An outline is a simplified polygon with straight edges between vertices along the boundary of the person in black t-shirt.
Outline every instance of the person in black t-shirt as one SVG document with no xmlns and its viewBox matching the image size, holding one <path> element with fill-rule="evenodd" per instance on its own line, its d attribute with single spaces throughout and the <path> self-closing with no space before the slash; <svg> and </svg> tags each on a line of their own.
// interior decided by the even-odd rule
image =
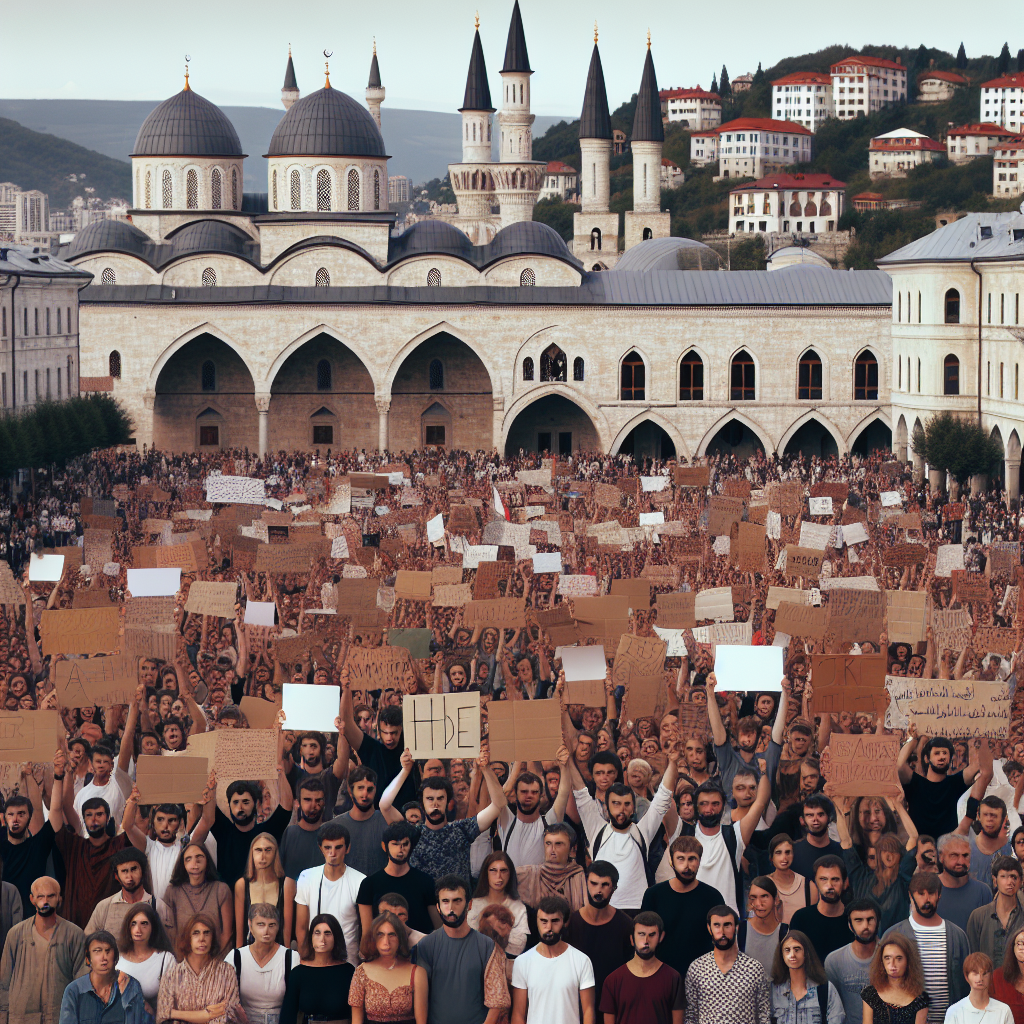
<svg viewBox="0 0 1024 1024">
<path fill-rule="evenodd" d="M 826 855 L 842 856 L 842 845 L 829 837 L 829 826 L 834 814 L 834 807 L 831 800 L 822 793 L 815 793 L 803 799 L 800 823 L 805 832 L 804 838 L 793 844 L 793 857 L 791 866 L 794 871 L 806 877 L 812 877 L 814 865 L 819 858 Z"/>
<path fill-rule="evenodd" d="M 372 922 L 379 912 L 378 907 L 381 896 L 391 893 L 401 894 L 408 902 L 408 924 L 411 929 L 428 933 L 440 926 L 441 920 L 437 912 L 434 881 L 428 874 L 410 866 L 409 859 L 419 834 L 415 827 L 403 821 L 389 824 L 382 834 L 382 846 L 389 860 L 384 868 L 367 876 L 360 885 L 356 900 L 364 933 L 368 932 Z"/>
<path fill-rule="evenodd" d="M 924 745 L 919 757 L 927 772 L 923 775 L 917 773 L 908 765 L 909 758 L 919 742 L 915 723 L 911 722 L 908 731 L 908 738 L 899 753 L 897 764 L 899 779 L 903 785 L 908 811 L 919 833 L 938 837 L 956 830 L 959 824 L 956 808 L 960 796 L 967 791 L 981 769 L 980 763 L 971 763 L 963 771 L 949 774 L 954 752 L 952 741 L 943 737 L 930 738 Z M 986 745 L 987 757 L 992 757 Z"/>
<path fill-rule="evenodd" d="M 814 949 L 822 961 L 833 951 L 846 945 L 850 939 L 846 913 L 842 900 L 842 894 L 847 882 L 847 872 L 843 859 L 832 854 L 820 858 L 814 865 L 813 880 L 818 889 L 820 898 L 817 904 L 799 909 L 793 914 L 790 924 L 790 931 L 801 931 L 809 938 Z"/>
</svg>

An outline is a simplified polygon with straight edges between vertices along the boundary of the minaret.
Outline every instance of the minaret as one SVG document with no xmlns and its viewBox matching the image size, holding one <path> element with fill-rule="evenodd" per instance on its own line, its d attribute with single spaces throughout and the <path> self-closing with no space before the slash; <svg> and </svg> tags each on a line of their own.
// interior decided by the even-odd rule
<svg viewBox="0 0 1024 1024">
<path fill-rule="evenodd" d="M 647 52 L 635 112 L 630 143 L 633 160 L 633 210 L 625 213 L 625 244 L 627 249 L 645 239 L 667 237 L 670 233 L 670 214 L 660 212 L 660 185 L 662 150 L 664 139 L 661 105 L 651 50 L 650 35 L 648 31 Z"/>
<path fill-rule="evenodd" d="M 286 110 L 290 108 L 300 97 L 300 93 L 297 85 L 290 44 L 289 47 L 289 53 L 284 82 L 281 93 L 281 101 Z"/>
<path fill-rule="evenodd" d="M 368 82 L 365 95 L 368 108 L 379 130 L 381 129 L 380 107 L 385 98 L 385 90 L 381 83 L 375 40 L 374 38 L 372 58 Z"/>
<path fill-rule="evenodd" d="M 609 213 L 610 185 L 610 159 L 613 143 L 612 129 L 601 60 L 598 47 L 598 31 L 595 21 L 594 46 L 587 79 L 579 132 L 581 156 L 580 193 L 582 212 L 574 215 L 574 254 L 590 269 L 608 269 L 616 263 L 618 252 L 619 218 L 617 213 Z"/>
</svg>

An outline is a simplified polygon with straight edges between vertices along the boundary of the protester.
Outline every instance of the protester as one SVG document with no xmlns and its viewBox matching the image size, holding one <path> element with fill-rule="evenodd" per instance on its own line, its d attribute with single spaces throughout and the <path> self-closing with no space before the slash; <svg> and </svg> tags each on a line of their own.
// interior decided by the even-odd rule
<svg viewBox="0 0 1024 1024">
<path fill-rule="evenodd" d="M 971 913 L 966 931 L 969 945 L 972 951 L 986 954 L 996 968 L 1002 965 L 1008 936 L 1024 925 L 1024 909 L 1018 896 L 1024 879 L 1024 871 L 1019 861 L 1009 856 L 997 855 L 991 862 L 992 878 L 996 895 L 992 903 L 976 909 Z"/>
<path fill-rule="evenodd" d="M 291 970 L 280 1015 L 281 1022 L 294 1020 L 300 1012 L 309 1017 L 326 1021 L 340 1021 L 348 1017 L 349 992 L 354 972 L 352 961 L 358 959 L 358 953 L 347 949 L 342 927 L 332 913 L 319 914 L 310 921 L 308 933 L 304 933 L 300 950 L 302 961 Z"/>
<path fill-rule="evenodd" d="M 742 931 L 740 945 L 741 951 L 759 961 L 767 976 L 771 975 L 777 948 L 789 929 L 779 918 L 778 911 L 780 903 L 774 882 L 768 876 L 758 876 L 751 881 L 748 897 L 749 916 Z"/>
<path fill-rule="evenodd" d="M 372 769 L 359 765 L 349 772 L 347 784 L 352 807 L 340 816 L 340 821 L 349 831 L 351 846 L 346 859 L 349 865 L 367 876 L 386 868 L 387 856 L 382 846 L 382 837 L 389 823 L 375 805 L 377 790 L 377 776 Z"/>
<path fill-rule="evenodd" d="M 145 1024 L 146 1014 L 142 990 L 137 980 L 118 969 L 118 947 L 114 936 L 104 929 L 90 934 L 85 940 L 88 974 L 72 982 L 65 988 L 60 1010 L 59 1024 L 94 1024 L 105 1019 L 122 1021 L 126 1024 Z"/>
<path fill-rule="evenodd" d="M 507 853 L 496 851 L 486 857 L 481 868 L 479 882 L 466 919 L 471 928 L 478 928 L 480 919 L 485 908 L 494 904 L 498 904 L 508 909 L 513 915 L 513 928 L 505 951 L 513 957 L 524 951 L 529 933 L 526 905 L 519 899 L 514 863 Z"/>
<path fill-rule="evenodd" d="M 990 992 L 994 969 L 991 959 L 982 952 L 973 952 L 964 961 L 964 973 L 971 990 L 967 996 L 947 1009 L 944 1024 L 973 1024 L 979 1020 L 989 1024 L 1014 1024 L 1013 1015 L 1009 1006 L 991 997 Z"/>
<path fill-rule="evenodd" d="M 118 949 L 120 954 L 118 969 L 136 979 L 141 987 L 147 1013 L 152 1017 L 155 1013 L 161 980 L 167 968 L 176 962 L 170 941 L 154 908 L 148 904 L 142 904 L 134 908 L 124 919 L 118 937 Z"/>
<path fill-rule="evenodd" d="M 941 884 L 943 916 L 965 931 L 971 915 L 975 910 L 988 904 L 992 895 L 991 878 L 985 884 L 971 877 L 970 846 L 965 837 L 958 833 L 948 833 L 939 839 L 937 848 L 940 867 L 939 877 Z"/>
<path fill-rule="evenodd" d="M 827 854 L 814 863 L 812 876 L 820 897 L 815 905 L 803 908 L 794 914 L 790 923 L 790 930 L 799 930 L 808 936 L 820 959 L 826 959 L 830 953 L 846 945 L 849 933 L 846 918 L 846 909 L 842 901 L 842 896 L 847 879 L 846 870 L 843 860 L 832 854 Z"/>
<path fill-rule="evenodd" d="M 387 863 L 383 869 L 365 878 L 361 883 L 356 897 L 362 930 L 365 934 L 374 918 L 380 913 L 380 902 L 385 894 L 399 894 L 407 903 L 408 925 L 412 930 L 425 933 L 433 930 L 440 924 L 435 905 L 434 881 L 428 874 L 410 866 L 409 859 L 419 837 L 417 829 L 408 823 L 402 821 L 387 825 L 382 835 L 381 844 L 387 857 Z"/>
<path fill-rule="evenodd" d="M 182 849 L 166 890 L 169 914 L 167 926 L 168 933 L 176 948 L 183 928 L 196 914 L 206 914 L 217 923 L 216 943 L 218 948 L 229 948 L 234 932 L 234 916 L 231 890 L 220 879 L 205 844 L 192 841 Z"/>
<path fill-rule="evenodd" d="M 566 900 L 572 912 L 578 910 L 587 903 L 584 870 L 574 859 L 577 842 L 577 833 L 569 824 L 563 822 L 545 827 L 543 840 L 544 850 L 544 862 L 539 865 L 529 864 L 517 867 L 517 877 L 520 897 L 527 906 L 536 910 L 544 896 L 553 896 Z"/>
<path fill-rule="evenodd" d="M 683 978 L 656 955 L 664 933 L 664 925 L 658 914 L 643 910 L 633 919 L 630 939 L 634 956 L 605 979 L 598 1009 L 607 1024 L 610 1015 L 612 1024 L 683 1024 L 685 997 Z"/>
<path fill-rule="evenodd" d="M 294 951 L 281 945 L 278 939 L 281 928 L 280 910 L 273 904 L 256 902 L 249 906 L 245 931 L 252 938 L 246 946 L 228 951 L 224 959 L 234 967 L 238 982 L 239 998 L 248 1024 L 275 1024 L 282 1007 L 291 971 L 297 964 L 298 958 Z"/>
<path fill-rule="evenodd" d="M 171 922 L 170 911 L 164 901 L 147 891 L 147 886 L 152 887 L 146 855 L 139 850 L 129 847 L 114 855 L 109 862 L 119 886 L 119 891 L 96 904 L 85 930 L 87 935 L 100 931 L 120 934 L 122 924 L 137 904 L 148 903 L 156 909 L 165 926 Z"/>
<path fill-rule="evenodd" d="M 824 969 L 829 982 L 834 986 L 842 1001 L 847 1021 L 851 1024 L 861 1024 L 863 1012 L 862 990 L 869 984 L 871 966 L 877 943 L 881 911 L 876 901 L 866 897 L 852 901 L 847 908 L 847 922 L 854 939 L 849 944 L 831 952 L 824 961 Z"/>
<path fill-rule="evenodd" d="M 189 1013 L 205 1012 L 211 1021 L 236 1013 L 240 1006 L 237 977 L 233 967 L 219 958 L 221 948 L 217 941 L 217 922 L 206 913 L 197 913 L 179 928 L 175 951 L 179 962 L 166 970 L 160 982 L 156 1018 L 158 1022 L 180 1019 L 178 1011 Z"/>
<path fill-rule="evenodd" d="M 282 935 L 286 942 L 290 941 L 294 895 L 291 900 L 286 898 L 286 886 L 283 866 L 278 843 L 269 833 L 260 833 L 252 839 L 249 854 L 243 875 L 234 885 L 235 933 L 242 945 L 250 943 L 254 940 L 247 927 L 250 907 L 256 903 L 273 905 L 277 908 Z"/>
<path fill-rule="evenodd" d="M 1004 952 L 1003 962 L 1000 968 L 994 971 L 991 990 L 994 997 L 1010 1007 L 1014 1020 L 1014 1024 L 1024 1024 L 1024 928 L 1019 928 L 1009 935 Z"/>
<path fill-rule="evenodd" d="M 836 989 L 827 979 L 825 971 L 808 937 L 799 931 L 791 930 L 776 948 L 770 974 L 772 1016 L 776 1024 L 800 1024 L 804 1020 L 813 1020 L 816 1008 L 819 1021 L 832 1021 L 843 1024 L 846 1012 Z"/>
<path fill-rule="evenodd" d="M 428 978 L 425 969 L 411 962 L 406 930 L 402 922 L 392 913 L 385 911 L 375 918 L 364 932 L 360 951 L 362 962 L 356 969 L 349 988 L 349 1004 L 352 1010 L 352 1024 L 376 1024 L 389 1021 L 427 1024 L 428 1002 Z"/>
<path fill-rule="evenodd" d="M 898 931 L 880 941 L 873 957 L 869 977 L 869 983 L 862 992 L 862 1021 L 866 1024 L 924 1024 L 933 1020 L 930 1010 L 930 996 L 926 989 L 925 975 L 916 944 Z M 937 1020 L 944 1020 L 940 1014 Z"/>
</svg>

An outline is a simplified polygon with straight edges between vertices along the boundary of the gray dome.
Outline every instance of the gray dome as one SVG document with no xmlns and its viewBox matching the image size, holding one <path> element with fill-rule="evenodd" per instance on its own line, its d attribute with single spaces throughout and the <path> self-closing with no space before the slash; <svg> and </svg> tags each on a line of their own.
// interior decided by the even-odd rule
<svg viewBox="0 0 1024 1024">
<path fill-rule="evenodd" d="M 525 221 L 512 224 L 500 230 L 488 245 L 489 259 L 493 259 L 510 254 L 534 254 L 547 255 L 568 260 L 577 263 L 565 242 L 555 229 L 544 223 L 533 221 Z"/>
<path fill-rule="evenodd" d="M 701 242 L 691 239 L 679 237 L 669 237 L 643 241 L 627 250 L 618 260 L 611 273 L 618 271 L 641 272 L 688 270 L 719 270 L 723 262 L 715 250 Z"/>
<path fill-rule="evenodd" d="M 416 223 L 397 237 L 390 239 L 389 250 L 389 263 L 416 253 L 449 253 L 464 256 L 471 259 L 474 249 L 471 239 L 460 230 L 447 222 L 436 220 L 424 220 Z"/>
<path fill-rule="evenodd" d="M 142 124 L 131 156 L 243 157 L 242 148 L 237 133 L 228 118 L 217 106 L 187 87 L 179 93 L 166 100 L 154 109 Z"/>
<path fill-rule="evenodd" d="M 248 235 L 236 228 L 222 221 L 212 220 L 204 220 L 187 225 L 175 233 L 170 239 L 172 246 L 172 258 L 190 253 L 209 252 L 223 252 L 245 256 L 246 246 L 252 242 Z"/>
<path fill-rule="evenodd" d="M 301 98 L 289 109 L 274 131 L 266 156 L 350 156 L 387 158 L 381 134 L 368 110 L 344 93 L 329 86 Z"/>
<path fill-rule="evenodd" d="M 117 251 L 143 256 L 149 237 L 137 227 L 127 221 L 109 220 L 101 220 L 88 225 L 76 234 L 69 244 L 63 258 L 70 259 L 89 253 L 104 251 Z"/>
</svg>

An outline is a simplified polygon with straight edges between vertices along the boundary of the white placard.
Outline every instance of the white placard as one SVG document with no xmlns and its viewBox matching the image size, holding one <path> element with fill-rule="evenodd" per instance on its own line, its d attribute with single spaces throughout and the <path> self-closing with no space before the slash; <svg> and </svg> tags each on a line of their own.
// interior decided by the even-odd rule
<svg viewBox="0 0 1024 1024">
<path fill-rule="evenodd" d="M 772 539 L 777 540 L 781 540 L 781 513 L 769 510 L 767 515 L 766 530 L 767 536 Z"/>
<path fill-rule="evenodd" d="M 791 638 L 790 635 L 776 630 L 772 646 L 774 647 L 783 648 L 788 647 Z"/>
<path fill-rule="evenodd" d="M 935 576 L 949 578 L 953 570 L 961 570 L 965 568 L 963 544 L 947 544 L 938 546 L 936 558 Z"/>
<path fill-rule="evenodd" d="M 240 476 L 215 475 L 207 477 L 206 486 L 207 501 L 212 502 L 250 504 L 264 504 L 266 497 L 264 480 Z"/>
<path fill-rule="evenodd" d="M 387 472 L 389 486 L 401 486 L 404 479 L 404 473 L 401 471 Z"/>
<path fill-rule="evenodd" d="M 869 536 L 864 522 L 856 522 L 842 526 L 843 538 L 844 542 L 848 547 L 856 544 L 868 542 Z"/>
<path fill-rule="evenodd" d="M 102 573 L 107 576 L 114 577 L 118 576 L 120 572 L 120 563 L 114 562 L 105 563 L 102 568 Z"/>
<path fill-rule="evenodd" d="M 548 553 L 538 553 L 533 555 L 533 569 L 534 573 L 561 573 L 562 569 L 562 557 L 560 552 L 550 552 Z"/>
<path fill-rule="evenodd" d="M 809 511 L 811 516 L 829 515 L 833 515 L 833 505 L 831 496 L 825 496 L 823 497 L 813 497 L 809 498 Z"/>
<path fill-rule="evenodd" d="M 480 561 L 497 561 L 498 545 L 466 545 L 463 554 L 463 569 L 478 568 Z"/>
<path fill-rule="evenodd" d="M 880 501 L 882 507 L 892 507 L 902 505 L 902 498 L 900 492 L 896 491 L 886 491 L 880 493 Z"/>
<path fill-rule="evenodd" d="M 473 692 L 423 695 L 405 695 L 403 699 L 403 738 L 415 759 L 458 757 L 479 757 L 481 736 L 480 707 L 480 693 Z"/>
<path fill-rule="evenodd" d="M 331 559 L 345 559 L 350 557 L 350 554 L 346 536 L 342 533 L 332 539 L 331 554 Z"/>
<path fill-rule="evenodd" d="M 646 526 L 663 525 L 665 522 L 664 511 L 658 511 L 656 512 L 643 512 L 639 513 L 639 526 Z"/>
<path fill-rule="evenodd" d="M 801 525 L 801 530 L 799 542 L 799 546 L 825 551 L 832 535 L 832 526 L 825 524 L 816 524 L 804 521 Z"/>
<path fill-rule="evenodd" d="M 340 713 L 340 686 L 283 683 L 282 706 L 286 716 L 285 728 L 298 731 L 309 730 L 327 732 L 335 731 L 334 721 Z"/>
<path fill-rule="evenodd" d="M 281 500 L 271 497 L 269 497 L 264 500 L 263 504 L 267 507 L 275 511 L 283 511 L 284 506 Z"/>
<path fill-rule="evenodd" d="M 606 679 L 607 667 L 605 652 L 603 645 L 562 647 L 562 667 L 565 673 L 566 682 L 602 680 Z"/>
<path fill-rule="evenodd" d="M 782 647 L 718 645 L 715 650 L 715 673 L 720 689 L 727 691 L 772 691 L 781 692 L 781 680 L 784 674 L 783 663 L 783 651 Z"/>
<path fill-rule="evenodd" d="M 264 626 L 271 627 L 275 625 L 275 602 L 265 602 L 249 601 L 245 607 L 244 616 L 245 625 Z"/>
<path fill-rule="evenodd" d="M 190 519 L 202 521 L 208 521 L 212 518 L 213 510 L 211 509 L 188 509 L 186 512 L 186 517 Z"/>
<path fill-rule="evenodd" d="M 720 534 L 715 537 L 713 543 L 713 553 L 717 556 L 725 556 L 729 555 L 731 548 L 731 539 L 729 535 L 725 534 Z"/>
<path fill-rule="evenodd" d="M 181 568 L 148 568 L 144 569 L 127 569 L 127 589 L 133 597 L 162 596 L 175 596 L 180 588 Z"/>
<path fill-rule="evenodd" d="M 29 580 L 33 582 L 57 582 L 62 578 L 65 555 L 48 554 L 40 555 L 32 554 L 30 559 L 29 574 Z"/>
<path fill-rule="evenodd" d="M 687 630 L 654 626 L 654 630 L 658 637 L 667 643 L 666 657 L 683 657 L 688 655 L 684 637 Z"/>
<path fill-rule="evenodd" d="M 720 587 L 699 591 L 695 597 L 695 617 L 697 621 L 710 620 L 721 622 L 734 622 L 734 609 L 731 587 Z"/>
<path fill-rule="evenodd" d="M 444 527 L 443 514 L 439 514 L 426 522 L 426 532 L 428 542 L 433 543 L 444 540 Z"/>
<path fill-rule="evenodd" d="M 669 476 L 659 476 L 655 477 L 647 476 L 642 476 L 641 479 L 642 492 L 658 492 L 665 489 L 669 486 L 670 480 Z"/>
</svg>

